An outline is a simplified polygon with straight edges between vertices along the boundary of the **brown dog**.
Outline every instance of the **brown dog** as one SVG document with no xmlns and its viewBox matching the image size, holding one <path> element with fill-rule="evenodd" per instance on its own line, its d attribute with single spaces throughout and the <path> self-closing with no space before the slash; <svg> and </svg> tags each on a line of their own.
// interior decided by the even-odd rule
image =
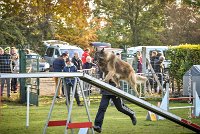
<svg viewBox="0 0 200 134">
<path fill-rule="evenodd" d="M 136 94 L 136 96 L 138 96 L 137 87 L 137 83 L 144 83 L 148 80 L 146 77 L 139 75 L 137 75 L 131 65 L 117 57 L 114 53 L 106 52 L 105 52 L 103 48 L 101 51 L 98 51 L 95 53 L 94 60 L 97 62 L 100 69 L 102 71 L 105 73 L 105 77 L 104 81 L 107 82 L 111 79 L 114 83 L 115 82 L 117 87 L 120 87 L 120 80 L 124 80 L 127 81 L 135 92 Z"/>
</svg>

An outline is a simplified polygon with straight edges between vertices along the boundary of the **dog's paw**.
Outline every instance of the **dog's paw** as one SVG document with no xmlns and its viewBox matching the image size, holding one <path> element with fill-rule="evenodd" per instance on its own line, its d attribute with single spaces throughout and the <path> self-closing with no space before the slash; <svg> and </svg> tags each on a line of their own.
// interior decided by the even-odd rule
<svg viewBox="0 0 200 134">
<path fill-rule="evenodd" d="M 116 88 L 121 89 L 121 87 L 120 86 L 116 86 Z"/>
<path fill-rule="evenodd" d="M 104 79 L 101 81 L 108 83 L 109 81 L 105 79 Z"/>
<path fill-rule="evenodd" d="M 135 92 L 135 96 L 139 98 L 139 93 L 137 92 Z"/>
</svg>

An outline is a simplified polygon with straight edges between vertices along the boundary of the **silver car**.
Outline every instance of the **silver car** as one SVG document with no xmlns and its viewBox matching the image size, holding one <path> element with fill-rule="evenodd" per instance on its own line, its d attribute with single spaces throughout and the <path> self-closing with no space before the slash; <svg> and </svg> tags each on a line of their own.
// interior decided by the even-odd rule
<svg viewBox="0 0 200 134">
<path fill-rule="evenodd" d="M 62 53 L 66 53 L 66 51 L 69 55 L 70 60 L 72 57 L 73 59 L 74 53 L 74 52 L 78 52 L 79 56 L 80 59 L 84 51 L 79 47 L 70 45 L 68 44 L 53 44 L 49 46 L 48 46 L 45 53 L 44 59 L 51 65 L 52 65 L 54 60 L 58 57 L 62 55 Z"/>
<path fill-rule="evenodd" d="M 45 72 L 45 71 L 49 70 L 50 66 L 49 63 L 48 63 L 42 58 L 41 57 L 41 56 L 35 53 L 29 53 L 31 54 L 27 54 L 26 57 L 26 65 L 28 69 L 26 70 L 32 69 L 29 71 L 33 72 L 37 72 L 37 71 L 41 72 Z"/>
</svg>

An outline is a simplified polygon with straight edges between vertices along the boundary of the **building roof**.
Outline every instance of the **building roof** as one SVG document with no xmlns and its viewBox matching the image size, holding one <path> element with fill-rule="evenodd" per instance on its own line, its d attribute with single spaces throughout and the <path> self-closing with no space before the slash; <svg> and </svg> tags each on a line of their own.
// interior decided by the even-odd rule
<svg viewBox="0 0 200 134">
<path fill-rule="evenodd" d="M 194 65 L 183 75 L 185 76 L 189 76 L 189 71 L 191 71 L 191 76 L 200 76 L 200 65 Z"/>
</svg>

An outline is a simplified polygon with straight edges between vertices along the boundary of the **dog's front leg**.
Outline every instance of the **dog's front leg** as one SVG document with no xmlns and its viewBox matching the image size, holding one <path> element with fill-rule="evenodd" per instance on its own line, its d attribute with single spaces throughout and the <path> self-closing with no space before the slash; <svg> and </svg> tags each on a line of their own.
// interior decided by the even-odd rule
<svg viewBox="0 0 200 134">
<path fill-rule="evenodd" d="M 108 72 L 107 76 L 106 74 L 104 81 L 103 79 L 104 82 L 109 82 L 110 78 L 111 80 L 114 74 L 113 72 Z"/>
<path fill-rule="evenodd" d="M 112 81 L 113 79 L 113 81 L 116 85 L 117 88 L 121 88 L 120 85 L 119 78 L 115 75 L 114 74 Z"/>
</svg>

